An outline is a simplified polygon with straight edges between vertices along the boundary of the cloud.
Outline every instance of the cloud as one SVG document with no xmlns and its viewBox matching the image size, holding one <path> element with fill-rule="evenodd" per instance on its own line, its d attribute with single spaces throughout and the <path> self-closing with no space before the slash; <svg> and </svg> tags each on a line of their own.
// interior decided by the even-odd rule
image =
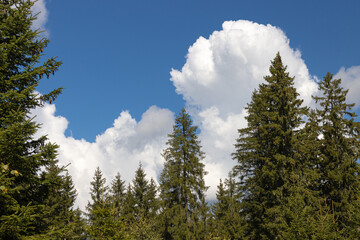
<svg viewBox="0 0 360 240">
<path fill-rule="evenodd" d="M 177 93 L 182 95 L 197 125 L 199 125 L 201 131 L 200 138 L 204 147 L 203 149 L 207 155 L 205 162 L 206 168 L 209 173 L 206 177 L 207 184 L 211 186 L 208 192 L 210 199 L 215 197 L 216 187 L 220 177 L 225 178 L 235 163 L 230 156 L 233 151 L 238 129 L 246 126 L 244 106 L 251 100 L 252 93 L 260 83 L 264 82 L 263 77 L 268 74 L 270 65 L 277 52 L 280 52 L 284 63 L 291 76 L 295 76 L 295 86 L 303 99 L 305 105 L 311 104 L 311 95 L 317 91 L 317 87 L 313 77 L 311 77 L 299 50 L 295 50 L 290 47 L 289 40 L 281 29 L 270 25 L 265 25 L 243 20 L 238 21 L 228 21 L 224 22 L 220 31 L 215 31 L 207 38 L 201 37 L 189 48 L 186 58 L 186 62 L 181 70 L 172 69 L 170 74 Z"/>
<path fill-rule="evenodd" d="M 350 103 L 356 103 L 355 108 L 359 108 L 360 104 L 359 91 L 360 93 L 360 66 L 354 66 L 347 69 L 343 67 L 339 70 L 339 72 L 333 77 L 336 79 L 341 78 L 342 82 L 342 85 L 345 90 L 348 89 L 349 91 L 347 97 L 347 102 Z"/>
<path fill-rule="evenodd" d="M 240 21 L 228 21 L 223 23 L 223 30 L 213 32 L 208 39 L 201 37 L 189 48 L 187 56 L 187 61 L 180 71 L 173 69 L 171 72 L 171 80 L 175 85 L 177 93 L 181 94 L 189 105 L 198 106 L 203 109 L 215 106 L 219 109 L 221 117 L 230 112 L 241 112 L 242 109 L 249 100 L 254 89 L 263 81 L 263 77 L 269 74 L 270 61 L 274 58 L 277 52 L 280 52 L 284 63 L 288 66 L 288 70 L 295 78 L 295 85 L 307 105 L 311 100 L 311 93 L 316 90 L 316 85 L 312 79 L 304 62 L 301 57 L 301 53 L 297 50 L 293 50 L 289 45 L 289 40 L 281 29 L 270 25 L 262 25 L 248 21 L 242 20 Z"/>
<path fill-rule="evenodd" d="M 171 132 L 174 118 L 173 113 L 166 109 L 161 109 L 155 106 L 150 107 L 142 116 L 142 118 L 138 123 L 127 111 L 123 111 L 118 118 L 114 121 L 113 126 L 109 128 L 103 133 L 97 136 L 95 142 L 91 143 L 83 139 L 75 139 L 72 137 L 65 137 L 65 131 L 68 126 L 68 122 L 65 117 L 55 115 L 56 108 L 55 105 L 46 104 L 43 108 L 35 110 L 33 113 L 36 117 L 36 121 L 42 124 L 37 136 L 48 135 L 50 141 L 56 143 L 60 146 L 59 151 L 59 159 L 61 165 L 66 165 L 70 163 L 68 169 L 73 178 L 76 187 L 78 192 L 78 199 L 77 203 L 83 210 L 86 205 L 89 198 L 90 183 L 96 167 L 100 167 L 109 184 L 118 171 L 123 179 L 129 182 L 133 179 L 135 171 L 141 161 L 149 179 L 151 176 L 156 180 L 159 175 L 163 165 L 163 160 L 160 154 L 165 147 L 167 139 L 167 134 Z"/>
<path fill-rule="evenodd" d="M 181 70 L 171 69 L 171 80 L 176 88 L 176 92 L 182 95 L 195 124 L 199 126 L 201 144 L 206 155 L 205 164 L 208 174 L 205 178 L 206 183 L 210 188 L 207 194 L 209 200 L 215 199 L 216 186 L 219 182 L 219 178 L 225 178 L 235 163 L 231 158 L 238 129 L 246 126 L 244 106 L 251 100 L 252 91 L 263 81 L 263 76 L 269 74 L 268 69 L 277 52 L 281 54 L 283 61 L 291 75 L 295 77 L 295 85 L 304 100 L 304 104 L 310 104 L 312 95 L 317 91 L 317 87 L 304 62 L 299 51 L 291 48 L 289 44 L 289 40 L 281 29 L 270 25 L 263 25 L 248 21 L 224 21 L 222 30 L 215 31 L 207 38 L 201 37 L 189 48 L 185 63 Z M 123 111 L 111 127 L 97 137 L 94 143 L 88 142 L 83 139 L 75 139 L 64 135 L 69 122 L 63 117 L 55 115 L 55 105 L 46 104 L 44 108 L 36 110 L 37 120 L 43 124 L 40 134 L 48 134 L 50 141 L 55 142 L 60 145 L 59 158 L 62 164 L 72 163 L 69 168 L 79 193 L 78 202 L 81 207 L 85 206 L 89 197 L 90 182 L 96 166 L 100 166 L 109 183 L 118 170 L 125 181 L 131 181 L 139 162 L 143 163 L 145 170 L 149 177 L 158 178 L 163 167 L 163 160 L 161 153 L 167 140 L 167 134 L 171 133 L 174 118 L 174 114 L 169 110 L 153 106 L 144 113 L 141 120 L 137 122 L 127 111 Z"/>
<path fill-rule="evenodd" d="M 32 9 L 33 14 L 38 14 L 37 17 L 37 18 L 33 23 L 33 29 L 37 29 L 44 30 L 43 34 L 46 36 L 48 35 L 48 32 L 45 27 L 46 24 L 48 19 L 48 11 L 46 7 L 45 0 L 37 0 L 33 6 Z"/>
<path fill-rule="evenodd" d="M 247 112 L 243 109 L 241 113 L 237 114 L 230 113 L 226 118 L 222 118 L 219 114 L 219 110 L 215 107 L 211 107 L 201 112 L 195 116 L 198 120 L 201 131 L 200 137 L 203 150 L 206 154 L 205 163 L 205 168 L 208 173 L 205 177 L 205 182 L 210 187 L 207 193 L 209 200 L 214 200 L 216 197 L 216 187 L 219 183 L 220 178 L 224 179 L 235 164 L 231 157 L 231 154 L 234 150 L 234 146 L 235 140 L 238 136 L 237 129 L 246 126 L 246 122 L 244 118 Z"/>
</svg>

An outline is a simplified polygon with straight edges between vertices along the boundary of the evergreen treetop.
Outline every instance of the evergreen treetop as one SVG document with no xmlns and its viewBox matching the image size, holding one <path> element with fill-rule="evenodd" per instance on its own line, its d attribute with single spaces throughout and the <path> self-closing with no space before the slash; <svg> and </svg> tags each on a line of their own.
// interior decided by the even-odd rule
<svg viewBox="0 0 360 240">
<path fill-rule="evenodd" d="M 70 178 L 64 176 L 63 168 L 57 166 L 57 145 L 49 143 L 46 136 L 35 139 L 34 135 L 40 127 L 30 115 L 32 109 L 43 106 L 46 101 L 51 102 L 61 93 L 61 87 L 46 94 L 41 95 L 36 92 L 37 86 L 44 77 L 48 78 L 57 71 L 62 63 L 53 57 L 46 59 L 44 55 L 44 51 L 50 40 L 40 36 L 40 31 L 31 29 L 37 14 L 30 11 L 35 1 L 27 0 L 10 0 L 8 1 L 0 1 L 0 138 L 0 156 L 1 166 L 7 166 L 15 174 L 2 174 L 6 184 L 5 188 L 10 190 L 0 196 L 0 217 L 1 221 L 0 238 L 5 239 L 20 239 L 24 237 L 34 238 L 47 235 L 51 233 L 62 234 L 64 229 L 69 227 L 65 219 L 72 214 L 72 206 L 75 196 L 73 190 L 65 194 L 64 189 L 71 189 Z M 56 213 L 56 216 L 50 216 L 50 213 Z"/>
<path fill-rule="evenodd" d="M 300 135 L 298 128 L 303 122 L 302 118 L 307 114 L 307 108 L 301 107 L 302 101 L 298 97 L 299 95 L 294 87 L 294 78 L 290 77 L 278 53 L 271 63 L 269 76 L 264 77 L 265 83 L 261 84 L 258 90 L 254 91 L 251 101 L 247 106 L 248 115 L 246 119 L 248 123 L 247 127 L 239 130 L 239 137 L 235 146 L 237 151 L 232 155 L 238 163 L 234 170 L 239 179 L 241 197 L 242 201 L 242 211 L 247 222 L 246 235 L 252 239 L 273 238 L 279 235 L 289 222 L 279 222 L 277 216 L 281 211 L 279 207 L 287 204 L 291 195 L 296 192 L 295 188 L 300 187 L 297 182 L 302 173 L 304 164 L 296 155 L 300 148 L 298 139 Z"/>
<path fill-rule="evenodd" d="M 196 133 L 197 127 L 192 125 L 192 121 L 189 115 L 184 108 L 176 118 L 172 133 L 168 135 L 169 139 L 167 143 L 167 147 L 163 152 L 163 156 L 165 160 L 164 167 L 160 177 L 160 195 L 162 202 L 162 206 L 164 213 L 164 237 L 171 239 L 200 239 L 204 237 L 206 225 L 207 211 L 208 211 L 205 200 L 205 193 L 208 187 L 205 184 L 204 177 L 206 173 L 204 169 L 204 154 L 201 150 L 200 142 Z"/>
<path fill-rule="evenodd" d="M 311 120 L 318 124 L 318 143 L 319 148 L 318 163 L 320 174 L 320 178 L 318 182 L 318 187 L 321 197 L 326 200 L 327 209 L 333 213 L 339 230 L 338 235 L 343 239 L 354 239 L 360 236 L 359 230 L 360 222 L 360 178 L 359 180 L 360 167 L 358 162 L 360 155 L 360 139 L 359 135 L 360 131 L 359 123 L 355 121 L 356 114 L 350 110 L 355 106 L 346 102 L 346 97 L 348 90 L 344 90 L 341 86 L 341 79 L 334 79 L 332 74 L 328 73 L 319 85 L 319 89 L 322 95 L 313 97 L 320 106 L 316 111 L 316 118 Z"/>
<path fill-rule="evenodd" d="M 99 167 L 97 167 L 94 174 L 93 181 L 89 184 L 91 184 L 90 194 L 92 202 L 91 204 L 89 201 L 87 208 L 90 211 L 94 209 L 99 206 L 103 205 L 108 199 L 108 191 L 109 189 L 107 185 L 104 184 L 106 184 L 106 180 L 103 176 L 102 172 Z"/>
<path fill-rule="evenodd" d="M 111 184 L 111 199 L 113 206 L 118 214 L 118 217 L 121 217 L 120 216 L 123 211 L 123 206 L 125 199 L 125 181 L 121 179 L 120 173 L 117 173 Z"/>
</svg>

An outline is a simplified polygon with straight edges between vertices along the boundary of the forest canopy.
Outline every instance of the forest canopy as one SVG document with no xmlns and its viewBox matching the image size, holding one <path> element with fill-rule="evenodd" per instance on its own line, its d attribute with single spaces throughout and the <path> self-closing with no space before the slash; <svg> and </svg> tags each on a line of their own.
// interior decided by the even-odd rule
<svg viewBox="0 0 360 240">
<path fill-rule="evenodd" d="M 348 90 L 341 87 L 341 80 L 328 73 L 318 85 L 320 94 L 312 97 L 317 104 L 314 109 L 304 106 L 294 85 L 294 80 L 278 52 L 269 65 L 269 75 L 264 76 L 264 82 L 255 89 L 247 106 L 247 127 L 239 129 L 232 157 L 235 164 L 227 179 L 221 179 L 217 188 L 216 201 L 210 204 L 206 200 L 207 185 L 204 179 L 206 175 L 204 159 L 206 155 L 198 137 L 199 132 L 186 108 L 182 108 L 178 114 L 162 154 L 164 165 L 159 179 L 149 178 L 140 162 L 133 179 L 128 185 L 119 173 L 108 183 L 99 166 L 95 171 L 89 192 L 91 196 L 85 211 L 75 207 L 76 191 L 72 178 L 66 167 L 58 163 L 58 145 L 50 142 L 47 136 L 35 137 L 41 127 L 31 116 L 31 111 L 54 101 L 63 89 L 57 88 L 45 94 L 39 94 L 37 90 L 39 83 L 55 74 L 62 64 L 56 57 L 47 58 L 44 52 L 50 42 L 31 26 L 36 17 L 31 10 L 34 2 L 29 0 L 0 0 L 0 7 L 0 181 L 0 239 L 356 239 L 360 238 L 360 190 L 359 173 L 360 125 L 352 109 L 355 105 L 346 101 Z"/>
</svg>

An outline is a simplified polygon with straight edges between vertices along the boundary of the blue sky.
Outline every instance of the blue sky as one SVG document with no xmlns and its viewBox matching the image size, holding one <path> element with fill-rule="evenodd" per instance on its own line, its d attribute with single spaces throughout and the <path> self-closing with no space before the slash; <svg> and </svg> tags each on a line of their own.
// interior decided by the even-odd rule
<svg viewBox="0 0 360 240">
<path fill-rule="evenodd" d="M 168 108 L 177 113 L 184 104 L 182 97 L 175 93 L 175 88 L 169 80 L 171 68 L 180 69 L 184 63 L 187 50 L 199 36 L 208 37 L 214 30 L 220 30 L 223 22 L 229 20 L 248 20 L 263 24 L 269 24 L 281 28 L 290 40 L 290 46 L 300 50 L 303 58 L 311 74 L 321 78 L 328 72 L 336 73 L 340 67 L 348 67 L 359 64 L 360 43 L 360 34 L 358 30 L 360 22 L 360 1 L 281 1 L 163 1 L 58 1 L 50 0 L 45 2 L 49 13 L 47 25 L 51 42 L 47 50 L 47 56 L 57 56 L 63 61 L 63 65 L 52 81 L 43 81 L 40 90 L 61 86 L 66 89 L 57 102 L 57 113 L 67 118 L 70 123 L 67 135 L 71 131 L 73 136 L 93 141 L 95 137 L 109 127 L 122 110 L 129 110 L 136 119 L 140 119 L 142 113 L 152 105 Z"/>
<path fill-rule="evenodd" d="M 174 116 L 183 106 L 187 107 L 199 129 L 201 143 L 206 154 L 205 163 L 208 174 L 205 180 L 209 187 L 208 198 L 213 200 L 219 179 L 225 177 L 235 163 L 230 157 L 237 134 L 236 129 L 246 126 L 244 106 L 250 100 L 251 94 L 267 73 L 270 61 L 279 50 L 291 75 L 295 77 L 295 83 L 305 104 L 312 106 L 311 95 L 316 93 L 316 81 L 330 72 L 343 79 L 345 88 L 350 88 L 349 99 L 359 105 L 360 77 L 360 35 L 359 31 L 360 17 L 360 1 L 234 1 L 230 0 L 216 1 L 204 0 L 190 1 L 96 1 L 40 0 L 34 8 L 42 14 L 41 24 L 51 41 L 45 56 L 57 56 L 64 64 L 51 80 L 44 79 L 38 89 L 42 93 L 60 86 L 65 88 L 55 103 L 36 110 L 37 121 L 43 124 L 39 134 L 47 134 L 51 141 L 59 144 L 59 159 L 61 164 L 72 163 L 69 167 L 79 194 L 77 203 L 84 208 L 88 198 L 89 186 L 95 167 L 100 166 L 109 183 L 118 170 L 125 181 L 130 182 L 140 161 L 148 175 L 157 180 L 164 164 L 160 153 L 166 146 L 167 134 L 171 132 Z"/>
</svg>

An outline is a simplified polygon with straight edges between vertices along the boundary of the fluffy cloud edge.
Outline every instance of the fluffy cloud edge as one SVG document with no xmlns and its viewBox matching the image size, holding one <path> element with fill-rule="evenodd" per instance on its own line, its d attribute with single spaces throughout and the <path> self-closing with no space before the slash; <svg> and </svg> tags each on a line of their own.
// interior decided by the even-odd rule
<svg viewBox="0 0 360 240">
<path fill-rule="evenodd" d="M 360 65 L 356 65 L 358 66 L 353 66 L 348 68 L 342 67 L 340 69 L 334 76 L 334 78 L 338 79 L 339 77 L 342 81 L 342 85 L 345 90 L 348 90 L 347 98 L 347 102 L 350 103 L 355 103 L 355 109 L 359 109 L 360 105 L 360 100 L 359 96 L 360 88 Z"/>
<path fill-rule="evenodd" d="M 50 30 L 46 29 L 46 24 L 48 20 L 49 12 L 46 6 L 46 1 L 44 0 L 37 0 L 32 7 L 32 10 L 33 14 L 37 16 L 37 19 L 33 22 L 32 29 L 36 30 L 40 29 L 39 30 L 43 32 L 41 33 L 44 37 L 48 37 L 49 35 L 49 31 Z"/>
<path fill-rule="evenodd" d="M 141 162 L 148 178 L 153 178 L 156 182 L 161 171 L 164 161 L 160 154 L 166 143 L 168 134 L 172 128 L 174 119 L 174 115 L 170 110 L 159 108 L 155 106 L 150 107 L 142 116 L 141 120 L 137 121 L 132 117 L 128 111 L 122 111 L 117 119 L 115 119 L 112 127 L 108 128 L 104 133 L 97 135 L 95 142 L 89 142 L 84 139 L 76 139 L 70 136 L 65 136 L 65 132 L 68 128 L 69 124 L 68 120 L 64 117 L 60 116 L 56 116 L 56 108 L 55 104 L 45 104 L 44 107 L 36 109 L 32 113 L 36 121 L 42 125 L 35 137 L 47 135 L 50 141 L 59 145 L 58 153 L 59 163 L 62 165 L 69 165 L 68 170 L 72 177 L 78 193 L 77 205 L 84 209 L 90 197 L 89 193 L 90 189 L 90 185 L 95 169 L 99 166 L 109 186 L 118 171 L 124 180 L 129 184 L 132 180 L 136 170 Z"/>
<path fill-rule="evenodd" d="M 231 158 L 237 136 L 237 129 L 241 128 L 246 126 L 245 116 L 246 112 L 244 108 L 251 99 L 251 93 L 263 80 L 263 76 L 267 75 L 270 62 L 279 50 L 285 65 L 288 65 L 288 71 L 295 76 L 295 84 L 304 100 L 304 105 L 311 104 L 311 95 L 317 92 L 316 77 L 310 75 L 299 50 L 292 49 L 289 45 L 289 40 L 281 29 L 270 25 L 263 25 L 244 20 L 224 22 L 222 30 L 213 32 L 209 38 L 200 37 L 189 49 L 185 63 L 181 70 L 172 69 L 170 74 L 177 93 L 183 95 L 192 118 L 200 130 L 199 138 L 206 156 L 204 160 L 205 168 L 208 173 L 205 177 L 206 184 L 210 187 L 207 194 L 209 200 L 215 200 L 216 190 L 220 178 L 225 178 L 236 163 Z M 167 109 L 162 109 L 155 106 L 150 107 L 142 116 L 141 121 L 136 121 L 128 111 L 122 111 L 114 121 L 113 126 L 97 136 L 95 142 L 89 142 L 84 139 L 76 139 L 64 136 L 69 124 L 66 118 L 56 115 L 55 105 L 46 105 L 38 113 L 38 120 L 43 123 L 42 134 L 47 134 L 52 142 L 60 144 L 59 157 L 60 161 L 63 165 L 70 163 L 69 170 L 73 178 L 79 194 L 78 199 L 78 205 L 84 208 L 89 198 L 90 182 L 96 167 L 100 166 L 109 183 L 118 170 L 124 179 L 129 183 L 132 179 L 140 161 L 142 163 L 148 176 L 157 180 L 163 167 L 162 151 L 166 146 L 167 134 L 171 132 L 174 119 L 174 113 Z M 343 78 L 344 86 L 348 86 L 359 90 L 358 81 L 360 66 L 347 69 L 341 69 L 337 75 Z M 234 92 L 240 95 L 233 97 Z"/>
</svg>

